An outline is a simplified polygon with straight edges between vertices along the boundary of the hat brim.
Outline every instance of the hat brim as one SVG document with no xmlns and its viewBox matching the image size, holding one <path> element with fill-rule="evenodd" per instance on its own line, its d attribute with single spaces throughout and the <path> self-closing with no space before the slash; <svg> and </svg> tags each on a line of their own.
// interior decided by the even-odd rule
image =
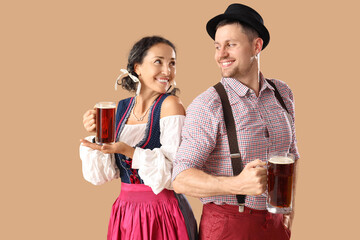
<svg viewBox="0 0 360 240">
<path fill-rule="evenodd" d="M 255 29 L 258 33 L 260 38 L 262 38 L 263 42 L 263 44 L 262 51 L 267 46 L 270 40 L 270 36 L 269 32 L 266 27 L 262 24 L 248 20 L 252 18 L 242 17 L 236 14 L 221 14 L 217 16 L 216 16 L 208 21 L 206 28 L 208 33 L 213 40 L 215 40 L 216 28 L 219 22 L 226 19 L 239 21 L 240 23 L 244 23 L 250 26 Z"/>
</svg>

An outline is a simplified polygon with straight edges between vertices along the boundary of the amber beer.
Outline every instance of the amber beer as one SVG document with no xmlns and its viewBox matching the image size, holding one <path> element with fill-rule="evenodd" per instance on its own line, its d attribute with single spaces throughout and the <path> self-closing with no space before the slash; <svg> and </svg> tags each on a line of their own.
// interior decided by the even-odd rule
<svg viewBox="0 0 360 240">
<path fill-rule="evenodd" d="M 295 160 L 293 155 L 288 153 L 278 154 L 280 153 L 271 156 L 268 162 L 267 168 L 268 180 L 268 191 L 267 208 L 269 212 L 276 213 L 280 213 L 284 214 L 292 212 L 293 185 L 294 175 L 294 168 Z"/>
<path fill-rule="evenodd" d="M 96 143 L 101 145 L 104 144 L 111 144 L 115 142 L 115 114 L 116 104 L 113 102 L 101 102 L 96 104 Z"/>
</svg>

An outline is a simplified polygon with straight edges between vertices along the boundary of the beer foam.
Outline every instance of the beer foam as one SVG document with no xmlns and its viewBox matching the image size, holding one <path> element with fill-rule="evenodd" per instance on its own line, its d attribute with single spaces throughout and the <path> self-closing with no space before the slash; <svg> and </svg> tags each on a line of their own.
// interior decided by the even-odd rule
<svg viewBox="0 0 360 240">
<path fill-rule="evenodd" d="M 96 104 L 96 108 L 107 109 L 111 109 L 116 108 L 115 104 L 113 103 L 101 102 L 103 103 L 100 103 Z"/>
<path fill-rule="evenodd" d="M 106 109 L 113 109 L 116 107 L 114 106 L 107 105 L 103 105 L 101 106 L 97 106 L 97 108 Z"/>
<path fill-rule="evenodd" d="M 272 157 L 270 160 L 269 158 L 269 162 L 273 163 L 274 164 L 291 164 L 295 162 L 295 160 L 291 159 L 291 158 L 283 156 L 276 156 Z"/>
</svg>

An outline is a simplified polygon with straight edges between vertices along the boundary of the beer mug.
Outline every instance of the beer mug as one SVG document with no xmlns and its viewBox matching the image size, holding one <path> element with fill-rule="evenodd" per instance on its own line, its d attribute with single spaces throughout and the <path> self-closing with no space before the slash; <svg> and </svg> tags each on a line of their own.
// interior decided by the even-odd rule
<svg viewBox="0 0 360 240">
<path fill-rule="evenodd" d="M 115 115 L 116 103 L 114 102 L 100 102 L 95 105 L 96 111 L 96 137 L 95 139 L 97 144 L 101 145 L 106 144 L 111 144 L 115 142 Z"/>
<path fill-rule="evenodd" d="M 269 159 L 267 165 L 267 199 L 266 204 L 268 212 L 279 214 L 286 214 L 291 213 L 292 209 L 293 193 L 294 183 L 295 161 L 295 157 L 293 154 L 285 152 L 278 152 L 269 154 Z"/>
</svg>

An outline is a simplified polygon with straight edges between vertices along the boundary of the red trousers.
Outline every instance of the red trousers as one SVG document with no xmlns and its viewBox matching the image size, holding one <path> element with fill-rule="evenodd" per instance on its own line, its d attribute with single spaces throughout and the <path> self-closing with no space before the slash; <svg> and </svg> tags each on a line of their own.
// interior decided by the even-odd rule
<svg viewBox="0 0 360 240">
<path fill-rule="evenodd" d="M 245 207 L 244 212 L 238 212 L 239 207 L 231 205 L 218 205 L 211 203 L 203 205 L 203 212 L 201 218 L 199 233 L 200 231 L 200 240 L 227 240 L 225 239 L 234 240 L 290 240 L 290 231 L 283 225 L 283 214 L 274 214 L 270 213 L 265 210 L 255 210 Z"/>
</svg>

